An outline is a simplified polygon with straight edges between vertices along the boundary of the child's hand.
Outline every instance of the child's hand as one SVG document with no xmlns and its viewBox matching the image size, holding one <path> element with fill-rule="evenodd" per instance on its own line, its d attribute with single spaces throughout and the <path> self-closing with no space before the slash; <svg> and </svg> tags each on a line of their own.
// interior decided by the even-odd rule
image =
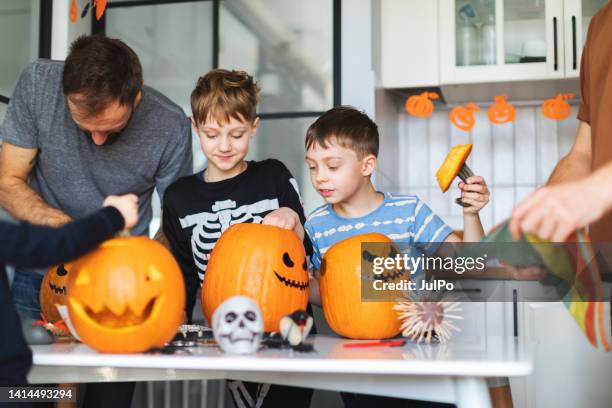
<svg viewBox="0 0 612 408">
<path fill-rule="evenodd" d="M 262 224 L 271 225 L 290 230 L 295 230 L 296 226 L 301 223 L 298 214 L 293 210 L 287 207 L 282 207 L 278 209 L 273 211 L 264 217 Z"/>
<path fill-rule="evenodd" d="M 138 199 L 136 195 L 132 194 L 125 194 L 127 195 L 117 196 L 111 195 L 106 198 L 103 203 L 103 207 L 111 206 L 116 208 L 120 212 L 124 219 L 124 229 L 132 229 L 138 223 Z"/>
<path fill-rule="evenodd" d="M 467 179 L 467 184 L 461 181 L 458 186 L 461 191 L 461 201 L 469 205 L 468 207 L 464 207 L 464 213 L 477 214 L 489 201 L 490 194 L 484 178 L 480 176 L 472 176 Z"/>
</svg>

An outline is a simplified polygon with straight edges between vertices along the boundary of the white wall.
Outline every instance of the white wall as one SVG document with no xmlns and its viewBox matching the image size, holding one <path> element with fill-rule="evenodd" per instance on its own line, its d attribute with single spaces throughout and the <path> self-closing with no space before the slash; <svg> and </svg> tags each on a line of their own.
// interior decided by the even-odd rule
<svg viewBox="0 0 612 408">
<path fill-rule="evenodd" d="M 64 60 L 68 53 L 69 47 L 72 41 L 82 34 L 91 34 L 91 17 L 92 9 L 84 19 L 80 18 L 81 9 L 79 9 L 79 17 L 75 23 L 72 23 L 69 18 L 70 1 L 66 0 L 58 1 L 53 1 L 52 20 L 51 59 L 58 60 Z"/>
<path fill-rule="evenodd" d="M 341 23 L 341 103 L 345 105 L 351 105 L 366 112 L 370 117 L 375 118 L 375 103 L 374 92 L 375 88 L 372 53 L 373 49 L 372 30 L 372 0 L 342 0 Z"/>
</svg>

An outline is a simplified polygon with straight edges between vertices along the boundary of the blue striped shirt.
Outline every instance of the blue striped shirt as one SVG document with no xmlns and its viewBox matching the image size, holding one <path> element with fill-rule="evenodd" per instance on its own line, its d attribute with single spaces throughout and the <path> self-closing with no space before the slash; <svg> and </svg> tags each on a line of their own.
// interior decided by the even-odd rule
<svg viewBox="0 0 612 408">
<path fill-rule="evenodd" d="M 403 243 L 413 248 L 412 255 L 419 253 L 430 255 L 434 253 L 440 244 L 452 231 L 424 202 L 414 195 L 397 195 L 385 192 L 383 203 L 369 214 L 354 218 L 346 218 L 339 215 L 335 212 L 330 204 L 326 204 L 313 211 L 309 216 L 305 224 L 305 229 L 313 245 L 312 264 L 316 270 L 320 268 L 322 258 L 326 252 L 333 244 L 356 235 L 375 232 L 383 234 L 398 243 Z"/>
</svg>

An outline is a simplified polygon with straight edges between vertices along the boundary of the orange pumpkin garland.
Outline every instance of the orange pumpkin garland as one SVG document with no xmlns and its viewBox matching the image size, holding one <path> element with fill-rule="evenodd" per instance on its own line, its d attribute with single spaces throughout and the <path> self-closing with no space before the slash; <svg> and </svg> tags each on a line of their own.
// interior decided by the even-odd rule
<svg viewBox="0 0 612 408">
<path fill-rule="evenodd" d="M 70 21 L 74 23 L 75 22 L 77 21 L 78 17 L 78 9 L 77 2 L 76 0 L 72 0 L 71 3 L 69 17 L 70 15 Z"/>
<path fill-rule="evenodd" d="M 237 295 L 247 296 L 255 301 L 261 309 L 264 321 L 264 330 L 268 332 L 278 332 L 281 318 L 299 309 L 307 309 L 309 278 L 307 270 L 306 255 L 302 242 L 293 231 L 273 226 L 249 223 L 234 224 L 224 232 L 215 245 L 210 257 L 202 289 L 202 311 L 210 323 L 215 309 L 228 298 Z"/>
<path fill-rule="evenodd" d="M 362 285 L 368 285 L 372 282 L 362 275 L 362 259 L 367 262 L 373 262 L 365 258 L 361 244 L 378 242 L 388 244 L 375 248 L 390 248 L 393 241 L 384 235 L 377 233 L 370 233 L 355 236 L 341 241 L 335 244 L 325 253 L 320 270 L 320 293 L 324 315 L 331 329 L 338 334 L 345 337 L 356 339 L 382 339 L 396 336 L 400 331 L 400 322 L 397 317 L 397 313 L 393 309 L 395 302 L 362 301 Z M 406 274 L 391 279 L 396 282 Z M 375 256 L 392 256 L 389 253 Z"/>
<path fill-rule="evenodd" d="M 570 116 L 570 105 L 566 101 L 573 98 L 576 95 L 572 93 L 566 93 L 564 94 L 559 94 L 555 97 L 544 101 L 541 107 L 541 111 L 545 117 L 556 120 L 563 120 Z"/>
<path fill-rule="evenodd" d="M 185 299 L 185 289 L 181 270 L 170 252 L 162 244 L 144 237 L 114 238 L 102 244 L 98 248 L 74 262 L 70 274 L 68 288 L 68 307 L 70 320 L 82 341 L 97 351 L 113 353 L 129 353 L 142 352 L 155 347 L 161 347 L 175 335 L 184 315 Z"/>
<path fill-rule="evenodd" d="M 495 103 L 488 109 L 488 117 L 491 122 L 495 124 L 500 124 L 507 123 L 513 121 L 516 115 L 516 111 L 514 107 L 506 101 L 506 96 L 500 95 L 494 97 Z"/>
<path fill-rule="evenodd" d="M 107 3 L 107 0 L 97 0 L 95 5 L 96 11 L 96 20 L 100 20 L 102 17 L 105 11 Z"/>
<path fill-rule="evenodd" d="M 419 95 L 413 95 L 408 98 L 405 104 L 405 110 L 412 115 L 419 117 L 427 117 L 431 116 L 434 110 L 434 106 L 431 100 L 434 100 L 439 98 L 438 94 L 434 92 L 424 92 Z"/>
<path fill-rule="evenodd" d="M 469 131 L 474 127 L 475 123 L 475 112 L 480 110 L 479 106 L 470 101 L 467 105 L 463 106 L 458 106 L 452 109 L 449 113 L 449 119 L 455 126 L 461 130 L 465 131 Z"/>
</svg>

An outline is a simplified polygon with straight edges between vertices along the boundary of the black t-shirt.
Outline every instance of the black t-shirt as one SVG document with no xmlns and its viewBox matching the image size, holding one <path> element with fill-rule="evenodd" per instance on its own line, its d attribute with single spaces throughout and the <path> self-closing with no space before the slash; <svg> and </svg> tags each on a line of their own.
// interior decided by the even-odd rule
<svg viewBox="0 0 612 408">
<path fill-rule="evenodd" d="M 168 188 L 164 196 L 162 225 L 164 233 L 170 243 L 171 249 L 181 268 L 185 279 L 186 291 L 186 311 L 190 321 L 197 291 L 203 280 L 211 251 L 222 233 L 233 224 L 242 223 L 260 223 L 267 214 L 281 207 L 292 208 L 299 216 L 302 224 L 306 221 L 296 181 L 283 163 L 273 158 L 259 162 L 250 161 L 245 171 L 232 178 L 217 182 L 204 182 L 203 172 L 179 179 Z M 305 235 L 304 243 L 308 255 L 312 252 L 310 243 Z"/>
</svg>

